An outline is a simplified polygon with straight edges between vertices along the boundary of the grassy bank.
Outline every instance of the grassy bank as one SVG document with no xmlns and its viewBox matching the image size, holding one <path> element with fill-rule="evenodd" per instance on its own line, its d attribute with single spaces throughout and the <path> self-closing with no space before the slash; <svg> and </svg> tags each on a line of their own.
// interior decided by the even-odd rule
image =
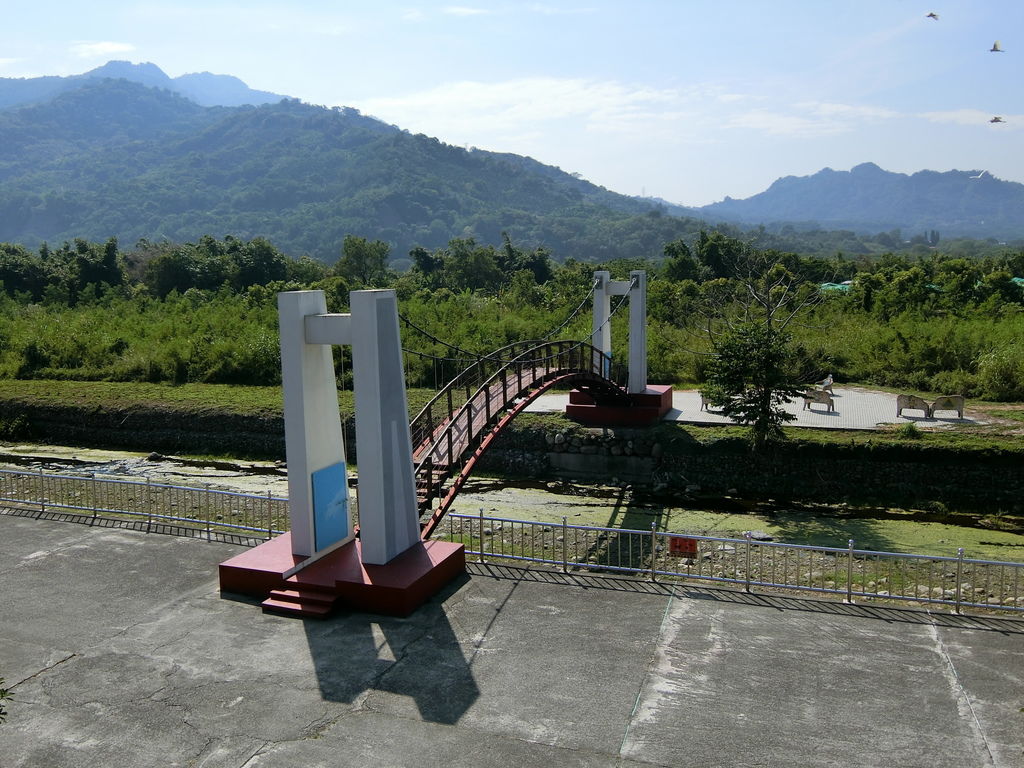
<svg viewBox="0 0 1024 768">
<path fill-rule="evenodd" d="M 27 407 L 44 406 L 81 414 L 81 419 L 104 410 L 128 411 L 133 410 L 166 411 L 187 422 L 190 417 L 207 418 L 216 414 L 260 418 L 281 418 L 284 411 L 281 387 L 268 387 L 190 383 L 178 385 L 120 382 L 97 382 L 0 379 L 0 439 L 32 438 L 32 434 L 18 434 L 18 430 L 31 430 L 31 425 L 13 423 L 17 414 Z M 996 453 L 1024 454 L 1024 405 L 971 401 L 971 410 L 982 415 L 987 423 L 940 430 L 892 428 L 876 431 L 785 428 L 790 443 L 814 446 L 882 447 L 901 446 L 921 450 L 936 449 L 968 453 Z M 652 429 L 667 436 L 685 436 L 685 441 L 703 445 L 744 440 L 748 430 L 738 426 L 705 426 L 664 423 Z M 570 421 L 556 415 L 522 414 L 514 423 L 522 430 L 550 430 L 583 429 Z M 428 389 L 410 389 L 407 394 L 410 416 L 415 415 L 435 393 Z M 339 391 L 339 407 L 344 417 L 354 415 L 354 398 L 352 391 Z"/>
</svg>

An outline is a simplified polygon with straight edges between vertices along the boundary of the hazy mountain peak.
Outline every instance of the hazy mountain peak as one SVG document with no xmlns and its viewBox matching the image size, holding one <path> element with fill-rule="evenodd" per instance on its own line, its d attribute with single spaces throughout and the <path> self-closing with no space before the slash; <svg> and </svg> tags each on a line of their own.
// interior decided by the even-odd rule
<svg viewBox="0 0 1024 768">
<path fill-rule="evenodd" d="M 205 71 L 200 73 L 188 73 L 173 79 L 173 88 L 203 106 L 240 106 L 248 104 L 257 105 L 276 102 L 288 97 L 279 94 L 251 89 L 240 79 L 231 75 L 216 74 Z"/>
<path fill-rule="evenodd" d="M 850 174 L 864 175 L 871 174 L 880 175 L 889 174 L 893 173 L 884 170 L 873 162 L 865 162 L 851 168 Z M 893 174 L 897 176 L 902 174 Z"/>
<path fill-rule="evenodd" d="M 86 78 L 103 78 L 124 79 L 154 87 L 168 87 L 171 79 L 156 65 L 150 62 L 144 62 L 137 64 L 123 60 L 112 60 L 103 65 L 87 72 L 80 76 Z"/>
<path fill-rule="evenodd" d="M 799 222 L 824 228 L 845 229 L 871 234 L 899 228 L 909 232 L 940 230 L 946 236 L 1017 238 L 1024 230 L 1020 222 L 1024 219 L 1024 185 L 1000 180 L 981 172 L 921 170 L 911 175 L 885 170 L 870 161 L 854 166 L 849 172 L 825 168 L 809 176 L 789 176 L 778 179 L 765 191 L 745 199 L 727 199 L 701 208 L 702 212 L 747 225 Z"/>
<path fill-rule="evenodd" d="M 202 106 L 236 106 L 275 103 L 287 97 L 279 94 L 251 89 L 239 78 L 228 75 L 218 75 L 207 72 L 188 74 L 172 79 L 156 64 L 149 62 L 134 63 L 123 60 L 113 60 L 82 74 L 65 77 L 13 78 L 0 78 L 0 109 L 10 106 L 42 102 L 64 92 L 81 87 L 86 82 L 104 79 L 124 80 L 150 87 L 174 91 Z"/>
</svg>

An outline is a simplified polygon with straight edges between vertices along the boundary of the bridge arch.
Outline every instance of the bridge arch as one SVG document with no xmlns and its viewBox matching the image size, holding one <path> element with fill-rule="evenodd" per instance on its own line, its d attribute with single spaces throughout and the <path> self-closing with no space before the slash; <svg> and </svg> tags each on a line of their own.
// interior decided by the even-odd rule
<svg viewBox="0 0 1024 768">
<path fill-rule="evenodd" d="M 601 374 L 611 369 L 609 356 L 589 343 L 573 341 L 531 342 L 513 344 L 482 359 L 450 382 L 430 401 L 412 421 L 413 460 L 422 538 L 428 538 L 446 513 L 483 454 L 493 443 L 500 432 L 539 395 L 555 386 L 569 384 L 586 391 L 595 401 L 610 405 L 630 405 L 629 397 L 620 385 Z"/>
</svg>

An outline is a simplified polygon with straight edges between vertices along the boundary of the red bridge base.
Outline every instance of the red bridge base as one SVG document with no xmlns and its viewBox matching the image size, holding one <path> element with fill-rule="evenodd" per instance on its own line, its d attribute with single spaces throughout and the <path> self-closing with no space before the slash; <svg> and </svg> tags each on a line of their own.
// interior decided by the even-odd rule
<svg viewBox="0 0 1024 768">
<path fill-rule="evenodd" d="M 575 389 L 570 391 L 565 413 L 568 417 L 585 424 L 597 426 L 649 426 L 658 422 L 672 407 L 673 391 L 671 385 L 650 385 L 641 393 L 629 393 L 631 404 L 622 406 L 599 406 L 590 395 L 583 391 Z"/>
<path fill-rule="evenodd" d="M 290 533 L 286 533 L 219 564 L 220 591 L 248 595 L 263 600 L 263 611 L 309 618 L 325 617 L 336 607 L 384 615 L 407 616 L 465 570 L 464 544 L 427 540 L 414 545 L 385 565 L 369 565 L 361 562 L 359 540 L 352 541 L 286 579 L 283 574 L 304 559 L 292 554 Z"/>
</svg>

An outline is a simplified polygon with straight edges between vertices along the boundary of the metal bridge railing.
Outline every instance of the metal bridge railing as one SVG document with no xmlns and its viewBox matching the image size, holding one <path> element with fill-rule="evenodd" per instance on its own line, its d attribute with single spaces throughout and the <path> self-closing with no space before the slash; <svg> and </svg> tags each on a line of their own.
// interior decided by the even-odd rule
<svg viewBox="0 0 1024 768">
<path fill-rule="evenodd" d="M 563 569 L 619 573 L 656 579 L 685 579 L 738 585 L 749 591 L 755 588 L 789 590 L 837 595 L 851 601 L 865 598 L 904 601 L 950 606 L 957 612 L 966 607 L 1024 612 L 1024 564 L 966 558 L 961 548 L 956 557 L 916 555 L 855 549 L 851 539 L 846 547 L 835 548 L 759 541 L 748 536 L 742 539 L 648 531 L 568 525 L 565 518 L 558 524 L 450 513 L 436 535 L 465 544 L 468 556 L 483 561 L 493 558 L 543 564 Z"/>
<path fill-rule="evenodd" d="M 464 479 L 470 469 L 464 462 L 519 398 L 560 377 L 579 375 L 613 388 L 617 385 L 605 381 L 600 372 L 607 368 L 608 358 L 590 344 L 571 341 L 555 341 L 525 348 L 513 345 L 518 352 L 512 360 L 497 360 L 502 364 L 492 370 L 482 360 L 450 383 L 425 406 L 411 423 L 418 501 L 422 515 L 432 509 L 432 498 L 442 498 L 441 506 L 434 510 L 425 530 L 427 536 L 443 514 L 457 489 L 445 488 L 448 480 L 457 475 Z"/>
<path fill-rule="evenodd" d="M 201 530 L 208 539 L 229 533 L 247 535 L 251 538 L 268 539 L 287 530 L 289 524 L 287 499 L 275 497 L 269 492 L 262 496 L 215 489 L 183 486 L 138 480 L 88 475 L 0 470 L 0 503 L 29 508 L 44 513 L 50 511 L 71 513 L 96 519 L 127 518 L 144 521 L 147 531 L 162 524 Z"/>
</svg>

